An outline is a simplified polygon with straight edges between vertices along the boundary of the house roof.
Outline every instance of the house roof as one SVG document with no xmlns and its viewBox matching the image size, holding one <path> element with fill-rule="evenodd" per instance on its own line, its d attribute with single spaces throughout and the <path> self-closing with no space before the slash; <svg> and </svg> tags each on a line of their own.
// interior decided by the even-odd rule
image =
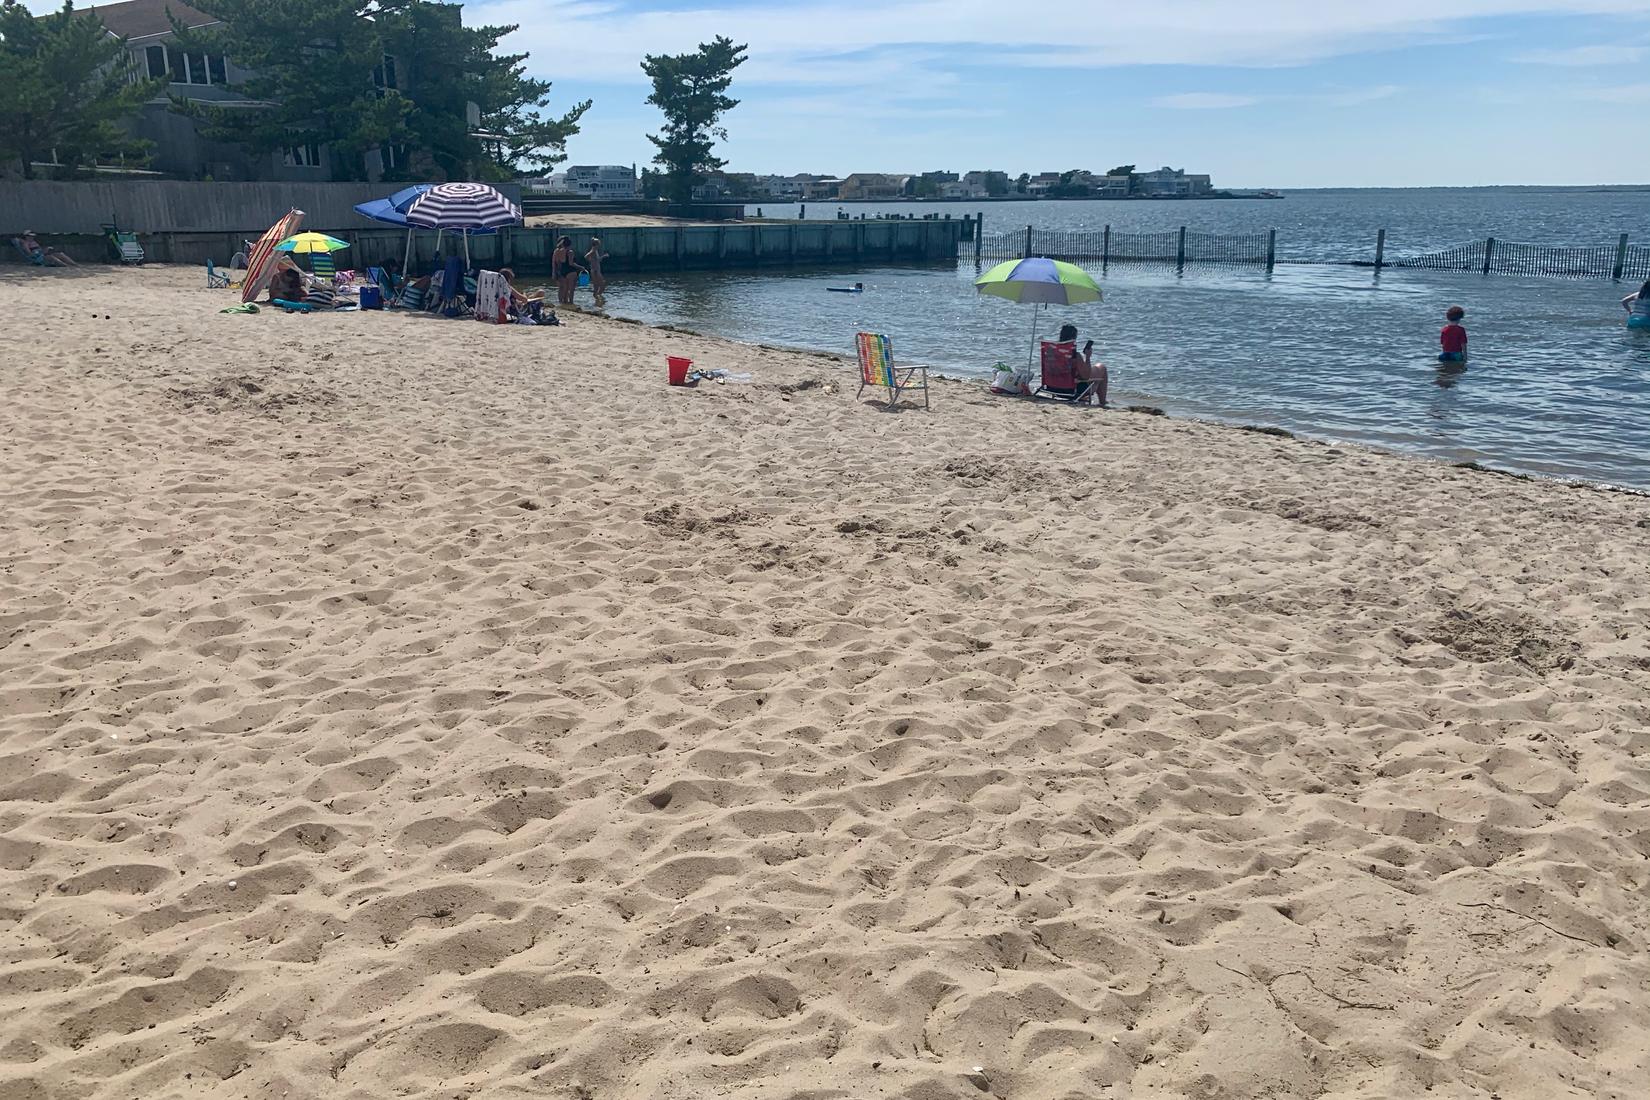
<svg viewBox="0 0 1650 1100">
<path fill-rule="evenodd" d="M 169 13 L 186 27 L 193 28 L 218 23 L 218 19 L 200 11 L 179 0 L 125 0 L 81 10 L 95 15 L 112 34 L 129 39 L 136 39 L 172 32 Z"/>
</svg>

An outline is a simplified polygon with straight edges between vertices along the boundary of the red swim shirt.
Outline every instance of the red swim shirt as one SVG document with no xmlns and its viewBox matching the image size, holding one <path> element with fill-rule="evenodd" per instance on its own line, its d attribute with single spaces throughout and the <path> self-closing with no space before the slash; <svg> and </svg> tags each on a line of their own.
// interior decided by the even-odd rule
<svg viewBox="0 0 1650 1100">
<path fill-rule="evenodd" d="M 1440 339 L 1442 350 L 1447 353 L 1460 353 L 1466 349 L 1468 339 L 1466 330 L 1461 325 L 1451 323 L 1441 330 Z"/>
</svg>

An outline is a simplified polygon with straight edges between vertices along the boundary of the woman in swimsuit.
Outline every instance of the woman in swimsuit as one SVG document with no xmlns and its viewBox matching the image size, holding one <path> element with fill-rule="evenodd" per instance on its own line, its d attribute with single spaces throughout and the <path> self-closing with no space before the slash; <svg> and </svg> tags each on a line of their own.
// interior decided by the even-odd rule
<svg viewBox="0 0 1650 1100">
<path fill-rule="evenodd" d="M 552 276 L 558 288 L 558 301 L 565 305 L 572 305 L 578 272 L 586 270 L 577 262 L 570 237 L 564 236 L 558 240 L 552 259 Z"/>
</svg>

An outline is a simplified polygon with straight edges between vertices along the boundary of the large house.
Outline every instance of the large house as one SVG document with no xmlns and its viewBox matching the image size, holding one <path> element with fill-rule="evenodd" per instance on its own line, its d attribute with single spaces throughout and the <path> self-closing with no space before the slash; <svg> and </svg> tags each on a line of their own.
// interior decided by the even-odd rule
<svg viewBox="0 0 1650 1100">
<path fill-rule="evenodd" d="M 635 199 L 640 194 L 634 167 L 607 165 L 574 165 L 551 177 L 552 184 L 559 190 L 578 193 L 596 200 Z"/>
<path fill-rule="evenodd" d="M 1163 167 L 1153 171 L 1138 174 L 1135 187 L 1135 193 L 1151 197 L 1192 197 L 1209 194 L 1212 190 L 1211 176 L 1204 174 L 1187 174 L 1181 169 Z"/>
<path fill-rule="evenodd" d="M 899 198 L 903 195 L 907 177 L 880 173 L 853 173 L 843 179 L 837 191 L 837 198 L 841 200 L 883 200 Z"/>
<path fill-rule="evenodd" d="M 193 119 L 173 109 L 172 97 L 238 109 L 257 110 L 264 106 L 231 90 L 248 75 L 230 59 L 221 55 L 186 52 L 178 46 L 171 19 L 190 30 L 216 25 L 220 21 L 178 0 L 126 0 L 83 10 L 84 15 L 98 19 L 110 36 L 125 39 L 134 77 L 164 77 L 169 81 L 158 96 L 145 105 L 130 124 L 135 135 L 152 142 L 150 171 L 185 179 L 276 181 L 327 181 L 333 178 L 329 149 L 317 144 L 298 145 L 273 153 L 252 152 L 237 144 L 211 141 L 202 135 Z M 406 151 L 397 145 L 367 152 L 362 166 L 369 180 L 378 181 L 386 172 L 405 167 Z M 382 94 L 393 94 L 398 88 L 396 60 L 387 56 L 370 76 Z M 471 111 L 470 128 L 475 131 L 478 120 Z"/>
</svg>

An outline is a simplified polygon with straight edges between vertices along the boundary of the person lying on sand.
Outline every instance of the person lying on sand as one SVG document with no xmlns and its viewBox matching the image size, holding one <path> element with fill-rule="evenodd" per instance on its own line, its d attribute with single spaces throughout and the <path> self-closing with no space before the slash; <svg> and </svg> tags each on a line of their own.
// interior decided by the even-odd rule
<svg viewBox="0 0 1650 1100">
<path fill-rule="evenodd" d="M 302 304 L 306 297 L 306 285 L 304 276 L 293 261 L 284 258 L 277 262 L 277 268 L 269 286 L 269 300 L 274 301 L 278 299 Z"/>
</svg>

